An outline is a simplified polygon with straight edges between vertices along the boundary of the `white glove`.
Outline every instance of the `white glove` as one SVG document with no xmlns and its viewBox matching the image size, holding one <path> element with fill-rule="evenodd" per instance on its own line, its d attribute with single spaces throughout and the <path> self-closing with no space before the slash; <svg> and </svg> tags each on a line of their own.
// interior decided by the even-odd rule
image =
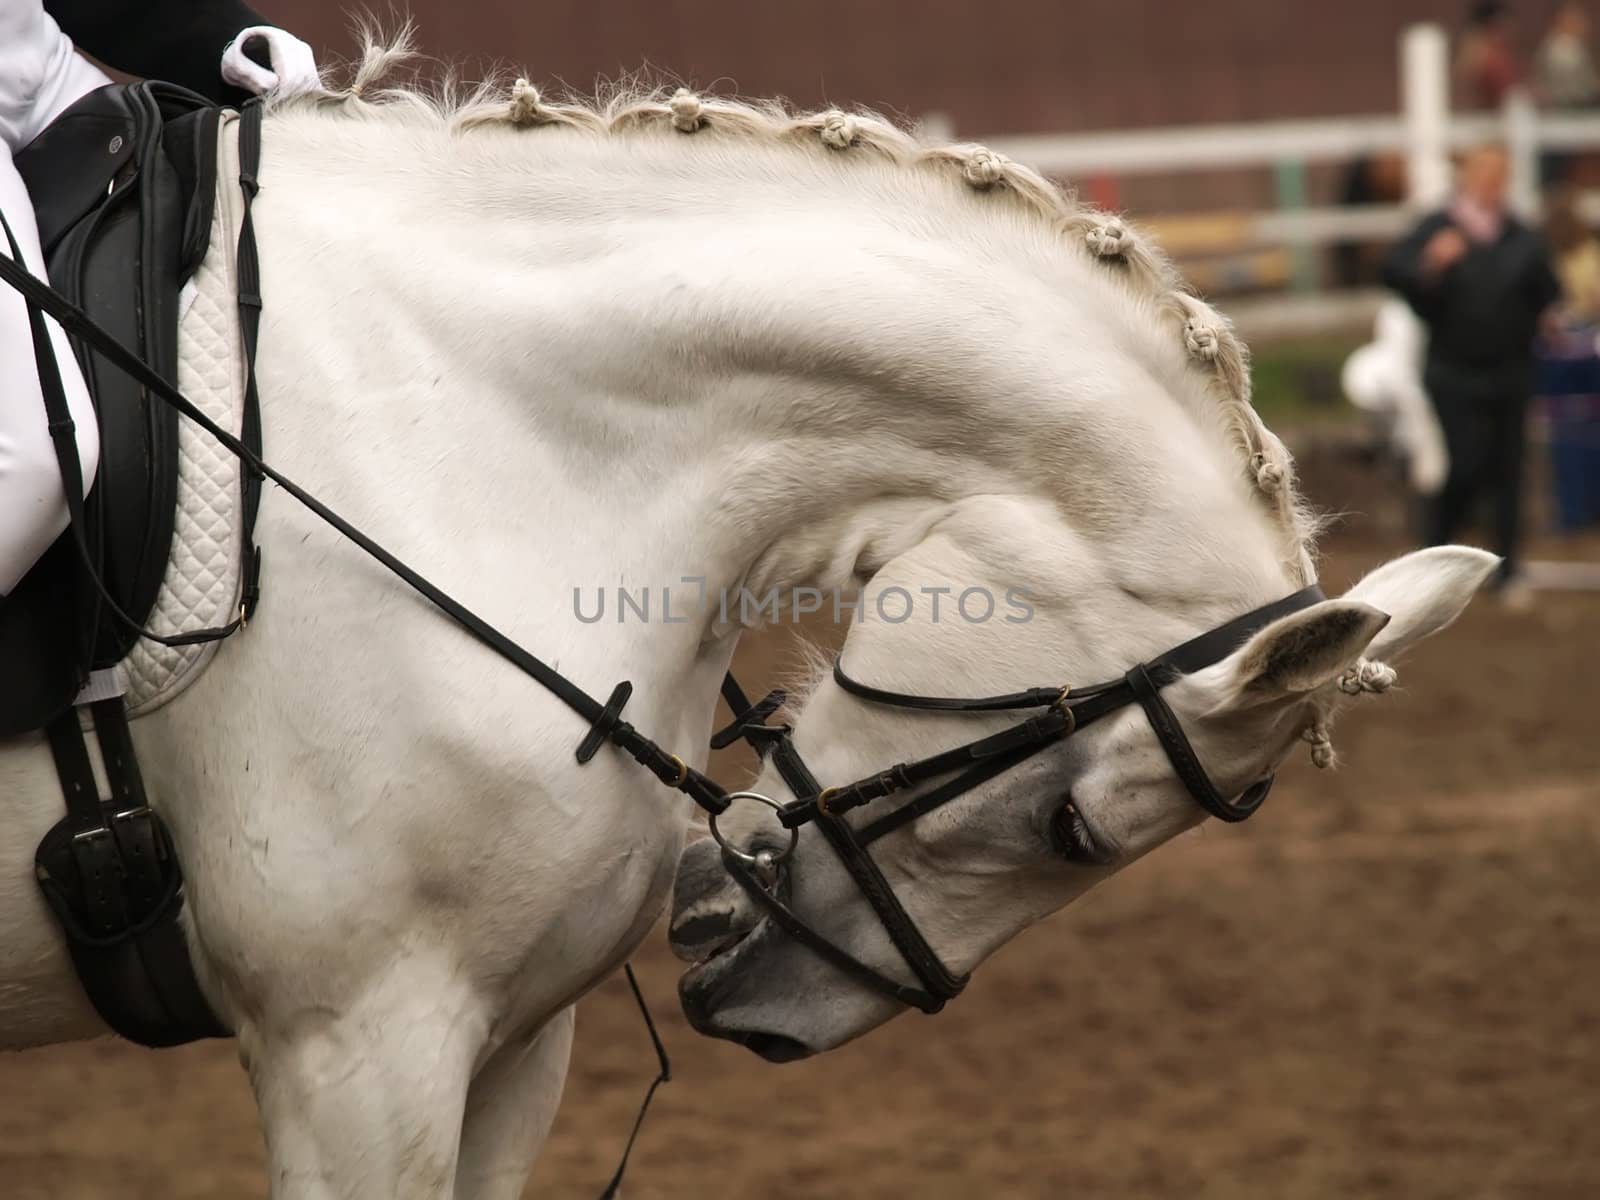
<svg viewBox="0 0 1600 1200">
<path fill-rule="evenodd" d="M 274 92 L 286 95 L 312 90 L 322 86 L 312 49 L 308 44 L 283 30 L 268 25 L 243 29 L 224 51 L 221 64 L 222 78 L 228 83 L 255 94 L 262 95 Z M 245 54 L 245 43 L 258 38 L 267 43 L 271 69 L 262 68 Z"/>
</svg>

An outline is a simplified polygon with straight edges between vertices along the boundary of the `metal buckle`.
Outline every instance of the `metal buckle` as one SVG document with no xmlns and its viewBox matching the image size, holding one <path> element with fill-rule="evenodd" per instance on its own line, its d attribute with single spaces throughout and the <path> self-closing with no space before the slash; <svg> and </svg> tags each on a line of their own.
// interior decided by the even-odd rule
<svg viewBox="0 0 1600 1200">
<path fill-rule="evenodd" d="M 688 766 L 678 755 L 668 753 L 667 757 L 677 766 L 677 774 L 675 778 L 666 781 L 668 786 L 678 788 L 687 780 L 689 772 Z M 735 793 L 735 795 L 742 795 L 745 793 Z"/>
<path fill-rule="evenodd" d="M 753 867 L 768 885 L 776 878 L 776 867 L 791 856 L 798 843 L 799 831 L 796 827 L 788 829 L 789 843 L 780 853 L 765 849 L 752 853 L 734 845 L 723 837 L 718 827 L 718 814 L 712 814 L 708 821 L 709 830 L 713 838 L 722 849 L 737 859 Z M 729 793 L 728 802 L 747 798 L 770 808 L 781 815 L 784 805 L 762 794 L 746 791 Z"/>
<path fill-rule="evenodd" d="M 820 814 L 832 817 L 839 816 L 829 808 L 829 800 L 840 792 L 839 787 L 831 786 L 823 789 L 818 795 L 815 802 L 817 810 Z"/>
<path fill-rule="evenodd" d="M 1049 706 L 1049 710 L 1060 713 L 1066 722 L 1060 736 L 1064 737 L 1074 733 L 1077 724 L 1075 712 L 1068 703 L 1072 690 L 1071 685 L 1062 687 L 1057 697 Z"/>
</svg>

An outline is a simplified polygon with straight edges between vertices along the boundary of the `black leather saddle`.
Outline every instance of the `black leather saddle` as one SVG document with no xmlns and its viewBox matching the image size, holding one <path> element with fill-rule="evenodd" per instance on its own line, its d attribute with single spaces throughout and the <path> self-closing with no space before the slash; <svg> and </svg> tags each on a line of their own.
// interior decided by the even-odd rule
<svg viewBox="0 0 1600 1200">
<path fill-rule="evenodd" d="M 30 324 L 46 409 L 74 521 L 0 608 L 0 738 L 41 729 L 47 734 L 68 814 L 46 834 L 34 857 L 37 881 L 62 926 L 75 967 L 93 1004 L 113 1030 L 152 1047 L 227 1034 L 198 988 L 181 925 L 183 879 L 170 833 L 147 801 L 121 695 L 93 696 L 82 688 L 93 672 L 119 663 L 142 635 L 167 568 L 174 528 L 178 474 L 178 412 L 123 369 L 92 351 L 63 316 L 93 400 L 101 447 L 95 484 L 81 506 L 75 502 L 79 471 L 64 394 L 37 300 L 29 298 Z M 143 82 L 99 88 L 68 109 L 14 159 L 34 202 L 51 287 L 93 327 L 145 364 L 150 387 L 177 383 L 179 292 L 206 256 L 217 186 L 216 144 L 220 110 L 202 97 L 170 84 Z M 248 245 L 250 287 L 240 298 L 249 360 L 253 367 L 256 292 L 254 240 L 241 232 L 241 265 Z M 241 187 L 253 197 L 261 111 L 249 111 L 250 154 L 241 139 Z M 103 795 L 84 742 L 81 713 L 92 715 L 109 793 Z M 173 645 L 220 639 L 243 622 L 226 627 L 162 640 Z M 254 483 L 245 485 L 246 539 L 254 507 Z M 254 554 L 247 549 L 247 596 L 253 589 Z M 254 413 L 253 381 L 247 392 L 247 412 Z"/>
<path fill-rule="evenodd" d="M 215 200 L 218 108 L 202 97 L 169 83 L 144 82 L 100 88 L 75 103 L 16 156 L 15 163 L 33 199 L 51 285 L 173 383 L 177 382 L 178 293 L 206 254 Z M 74 350 L 93 397 L 100 431 L 100 465 L 85 507 L 87 540 L 99 575 L 121 609 L 142 624 L 152 609 L 169 559 L 176 501 L 178 446 L 176 412 L 74 339 Z M 0 737 L 40 728 L 70 705 L 91 670 L 113 665 L 129 652 L 137 635 L 106 617 L 99 594 L 78 585 L 80 563 L 69 532 L 0 606 L 0 663 L 7 664 L 0 694 Z"/>
</svg>

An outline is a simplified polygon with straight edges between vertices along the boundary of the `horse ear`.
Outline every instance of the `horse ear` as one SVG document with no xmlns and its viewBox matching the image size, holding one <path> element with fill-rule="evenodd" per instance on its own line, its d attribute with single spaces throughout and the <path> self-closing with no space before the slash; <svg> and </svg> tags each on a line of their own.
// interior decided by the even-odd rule
<svg viewBox="0 0 1600 1200">
<path fill-rule="evenodd" d="M 1442 629 L 1458 617 L 1477 590 L 1500 561 L 1496 555 L 1464 546 L 1444 546 L 1419 550 L 1396 559 L 1372 571 L 1346 593 L 1344 599 L 1364 602 L 1393 615 L 1393 619 L 1375 638 L 1367 653 L 1371 658 L 1392 659 L 1418 641 Z"/>
<path fill-rule="evenodd" d="M 1333 681 L 1355 663 L 1390 619 L 1387 614 L 1363 602 L 1341 599 L 1325 601 L 1270 623 L 1220 665 L 1226 670 L 1227 688 L 1233 703 L 1252 705 L 1302 695 Z"/>
</svg>

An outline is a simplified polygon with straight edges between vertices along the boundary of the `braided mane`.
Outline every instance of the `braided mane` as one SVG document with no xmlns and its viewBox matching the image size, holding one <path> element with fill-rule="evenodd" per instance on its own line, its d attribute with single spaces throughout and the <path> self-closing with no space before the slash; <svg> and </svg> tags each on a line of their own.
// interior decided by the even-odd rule
<svg viewBox="0 0 1600 1200">
<path fill-rule="evenodd" d="M 1181 337 L 1195 369 L 1206 373 L 1205 394 L 1217 405 L 1244 474 L 1280 531 L 1280 558 L 1292 576 L 1307 584 L 1315 578 L 1312 551 L 1318 522 L 1297 491 L 1292 457 L 1251 406 L 1248 353 L 1227 318 L 1191 292 L 1168 258 L 1121 217 L 1095 209 L 1033 169 L 976 144 L 929 146 L 881 115 L 866 110 L 797 112 L 776 101 L 749 101 L 704 97 L 684 88 L 623 86 L 597 99 L 548 99 L 525 78 L 486 82 L 468 90 L 450 81 L 428 89 L 385 81 L 417 60 L 410 23 L 388 38 L 368 26 L 360 30 L 362 49 L 349 85 L 274 101 L 274 108 L 327 107 L 358 120 L 401 114 L 463 133 L 484 126 L 520 128 L 563 127 L 616 136 L 649 129 L 787 143 L 814 153 L 867 156 L 909 169 L 952 173 L 968 186 L 1052 226 L 1060 236 L 1117 274 Z"/>
</svg>

